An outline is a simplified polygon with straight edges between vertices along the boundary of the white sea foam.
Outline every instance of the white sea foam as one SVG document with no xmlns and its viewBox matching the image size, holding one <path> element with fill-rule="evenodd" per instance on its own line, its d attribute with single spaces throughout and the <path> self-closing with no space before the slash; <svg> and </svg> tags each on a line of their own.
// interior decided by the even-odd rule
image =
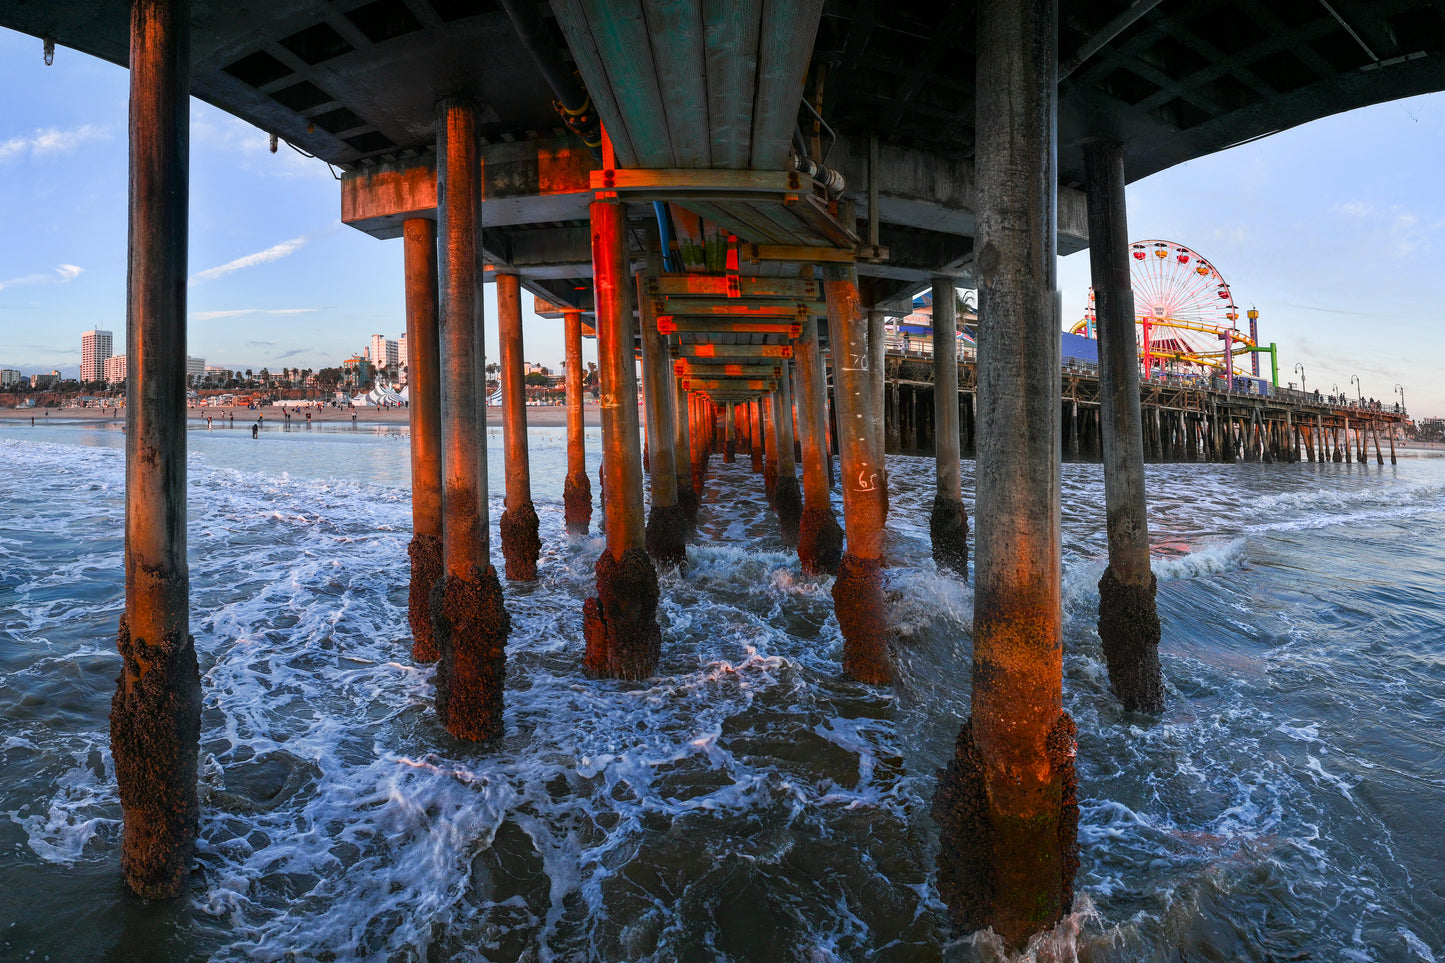
<svg viewBox="0 0 1445 963">
<path fill-rule="evenodd" d="M 703 507 L 704 543 L 690 547 L 687 571 L 661 574 L 664 654 L 656 676 L 639 684 L 587 679 L 581 672 L 581 614 L 601 539 L 565 540 L 556 511 L 544 510 L 540 582 L 505 587 L 514 628 L 508 648 L 507 736 L 483 748 L 454 742 L 435 724 L 431 668 L 409 665 L 406 614 L 407 494 L 359 465 L 350 477 L 318 478 L 314 463 L 280 474 L 223 464 L 219 446 L 191 458 L 192 621 L 204 672 L 202 879 L 192 901 L 226 937 L 193 955 L 265 961 L 327 953 L 349 958 L 673 959 L 692 953 L 731 958 L 1001 957 L 983 938 L 950 947 L 933 881 L 932 773 L 965 715 L 973 597 L 968 583 L 934 572 L 918 518 L 890 521 L 889 606 L 905 660 L 893 691 L 844 681 L 829 578 L 805 578 L 776 540 L 750 475 L 721 475 L 728 497 Z M 1395 867 L 1417 857 L 1381 813 L 1356 802 L 1363 748 L 1349 744 L 1355 727 L 1313 721 L 1303 698 L 1357 681 L 1318 614 L 1276 600 L 1273 563 L 1247 550 L 1260 516 L 1239 513 L 1232 470 L 1206 466 L 1150 466 L 1156 484 L 1174 483 L 1157 528 L 1193 551 L 1153 561 L 1160 580 L 1196 579 L 1201 605 L 1169 628 L 1210 659 L 1165 654 L 1171 705 L 1159 721 L 1121 714 L 1109 695 L 1095 649 L 1067 648 L 1065 699 L 1078 723 L 1083 859 L 1076 911 L 1023 958 L 1168 958 L 1182 946 L 1205 957 L 1358 951 L 1362 959 L 1426 953 L 1441 934 L 1434 904 L 1421 913 Z M 25 504 L 12 486 L 23 523 L 7 526 L 0 556 L 5 629 L 32 647 L 0 686 L 61 707 L 22 715 L 0 748 L 6 767 L 26 766 L 26 797 L 6 787 L 8 818 L 23 827 L 26 858 L 57 869 L 114 858 L 118 813 L 104 722 L 118 602 L 120 452 L 66 444 L 14 450 L 32 485 L 79 470 L 98 490 L 59 487 Z M 1087 636 L 1096 614 L 1102 547 L 1097 466 L 1069 466 L 1066 476 L 1066 637 Z M 1213 915 L 1262 900 L 1275 909 L 1274 945 L 1208 943 L 1250 926 Z M 1279 522 L 1386 509 L 1391 498 L 1332 506 L 1308 497 L 1266 503 Z M 896 510 L 931 482 L 931 461 L 890 459 Z M 1210 577 L 1245 572 L 1233 582 L 1269 601 L 1243 608 Z M 1285 635 L 1296 657 L 1244 672 Z M 540 493 L 560 480 L 533 468 L 541 506 L 556 506 Z M 1352 708 L 1393 690 L 1353 691 Z M 1335 920 L 1363 920 L 1357 942 Z M 56 906 L 87 897 L 59 889 Z M 1274 715 L 1279 692 L 1294 702 Z"/>
</svg>

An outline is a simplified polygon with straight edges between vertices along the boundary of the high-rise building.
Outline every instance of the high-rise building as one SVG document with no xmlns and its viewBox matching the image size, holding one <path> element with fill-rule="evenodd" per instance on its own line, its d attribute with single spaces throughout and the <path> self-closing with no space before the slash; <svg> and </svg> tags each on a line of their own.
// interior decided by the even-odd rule
<svg viewBox="0 0 1445 963">
<path fill-rule="evenodd" d="M 187 356 L 186 361 L 186 373 L 188 382 L 195 382 L 203 380 L 206 374 L 206 367 L 204 359 L 195 357 Z"/>
<path fill-rule="evenodd" d="M 82 357 L 80 375 L 80 382 L 97 382 L 105 379 L 105 360 L 113 355 L 113 332 L 99 329 L 82 333 Z"/>
<path fill-rule="evenodd" d="M 4 387 L 19 384 L 22 379 L 21 372 L 17 369 L 7 369 L 0 369 L 0 387 Z"/>
<path fill-rule="evenodd" d="M 110 384 L 118 384 L 125 381 L 127 374 L 126 355 L 113 355 L 104 361 L 104 381 Z"/>
<path fill-rule="evenodd" d="M 374 334 L 371 339 L 368 357 L 373 367 L 379 371 L 394 371 L 398 369 L 400 362 L 398 341 L 387 339 L 384 335 Z"/>
</svg>

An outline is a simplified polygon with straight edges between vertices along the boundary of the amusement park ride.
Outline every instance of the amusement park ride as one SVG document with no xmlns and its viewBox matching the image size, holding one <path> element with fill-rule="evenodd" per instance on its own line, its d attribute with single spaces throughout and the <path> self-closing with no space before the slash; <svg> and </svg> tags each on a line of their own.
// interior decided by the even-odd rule
<svg viewBox="0 0 1445 963">
<path fill-rule="evenodd" d="M 1271 384 L 1278 385 L 1277 345 L 1258 343 L 1258 311 L 1252 307 L 1247 313 L 1248 335 L 1236 328 L 1240 315 L 1227 282 L 1214 265 L 1186 246 L 1174 242 L 1152 239 L 1132 243 L 1131 281 L 1135 299 L 1136 337 L 1144 377 L 1167 377 L 1187 380 L 1220 377 L 1259 377 L 1259 353 L 1271 355 Z M 1094 293 L 1091 287 L 1086 316 L 1072 327 L 1071 333 L 1097 339 Z M 1240 370 L 1236 359 L 1247 352 L 1251 357 L 1250 371 Z"/>
</svg>

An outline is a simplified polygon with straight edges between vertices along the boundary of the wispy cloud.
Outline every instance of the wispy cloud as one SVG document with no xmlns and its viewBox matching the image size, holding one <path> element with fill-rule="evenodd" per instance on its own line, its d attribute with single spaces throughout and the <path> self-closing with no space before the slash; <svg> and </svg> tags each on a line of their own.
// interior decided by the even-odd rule
<svg viewBox="0 0 1445 963">
<path fill-rule="evenodd" d="M 62 130 L 55 128 L 41 128 L 28 135 L 19 135 L 0 142 L 0 162 L 26 157 L 36 158 L 73 151 L 88 142 L 105 138 L 109 136 L 103 129 L 92 125 L 85 125 L 71 130 Z"/>
<path fill-rule="evenodd" d="M 56 267 L 53 273 L 36 273 L 0 281 L 0 290 L 11 287 L 38 284 L 65 283 L 75 279 L 85 270 L 77 265 L 67 264 L 61 264 Z"/>
<path fill-rule="evenodd" d="M 212 280 L 240 270 L 282 259 L 294 253 L 310 241 L 307 234 L 281 242 L 261 251 L 238 258 L 224 264 L 201 271 L 191 276 L 188 283 L 193 285 L 199 282 Z"/>
<path fill-rule="evenodd" d="M 196 321 L 205 321 L 256 314 L 269 315 L 292 315 L 318 312 L 320 308 L 308 307 L 306 308 L 267 309 L 252 308 L 219 310 L 190 313 L 190 319 Z M 258 344 L 269 344 L 269 342 L 252 342 Z"/>
<path fill-rule="evenodd" d="M 307 347 L 284 352 L 276 356 L 277 360 L 281 360 L 302 355 L 311 355 L 315 353 L 315 349 Z"/>
</svg>

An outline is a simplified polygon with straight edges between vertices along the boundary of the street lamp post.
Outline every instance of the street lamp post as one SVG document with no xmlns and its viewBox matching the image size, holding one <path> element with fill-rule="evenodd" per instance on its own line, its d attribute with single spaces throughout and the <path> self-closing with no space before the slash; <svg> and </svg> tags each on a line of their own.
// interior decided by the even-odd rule
<svg viewBox="0 0 1445 963">
<path fill-rule="evenodd" d="M 1307 392 L 1305 376 L 1305 369 L 1302 363 L 1296 363 L 1295 370 L 1300 374 L 1301 382 L 1301 392 Z"/>
<path fill-rule="evenodd" d="M 1405 395 L 1403 387 L 1401 384 L 1397 383 L 1394 387 L 1395 391 L 1400 395 L 1400 410 L 1402 413 L 1406 411 L 1405 399 Z"/>
<path fill-rule="evenodd" d="M 1357 389 L 1358 400 L 1362 403 L 1363 399 L 1361 383 L 1357 375 L 1352 375 L 1350 381 L 1356 385 Z"/>
</svg>

